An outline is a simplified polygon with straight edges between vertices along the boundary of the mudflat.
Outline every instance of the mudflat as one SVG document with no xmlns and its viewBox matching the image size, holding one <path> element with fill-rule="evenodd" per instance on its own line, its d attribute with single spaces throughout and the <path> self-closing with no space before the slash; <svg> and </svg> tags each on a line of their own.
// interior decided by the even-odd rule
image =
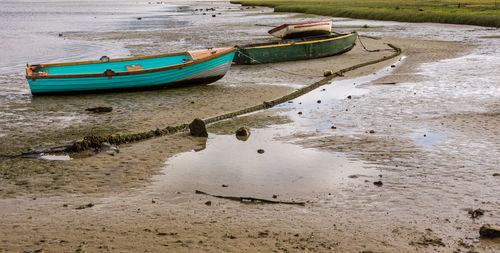
<svg viewBox="0 0 500 253">
<path fill-rule="evenodd" d="M 196 138 L 183 133 L 120 146 L 120 152 L 113 155 L 105 153 L 64 161 L 46 161 L 15 158 L 1 158 L 5 176 L 1 182 L 0 217 L 1 251 L 21 251 L 78 252 L 115 251 L 125 252 L 152 251 L 196 252 L 201 251 L 298 251 L 302 250 L 351 252 L 424 251 L 464 251 L 495 252 L 500 248 L 498 240 L 478 239 L 479 224 L 497 222 L 500 215 L 498 207 L 498 161 L 494 149 L 477 156 L 466 155 L 465 142 L 480 143 L 487 149 L 499 143 L 498 101 L 494 97 L 466 104 L 471 107 L 484 106 L 491 109 L 474 113 L 441 113 L 440 108 L 459 106 L 460 98 L 425 96 L 427 87 L 407 85 L 428 81 L 420 66 L 468 54 L 477 47 L 467 43 L 388 37 L 377 39 L 361 37 L 363 44 L 369 49 L 380 49 L 376 52 L 366 52 L 359 43 L 350 52 L 337 56 L 312 60 L 253 66 L 233 66 L 227 76 L 214 84 L 169 90 L 109 95 L 96 99 L 90 96 L 73 98 L 71 103 L 92 106 L 113 103 L 114 110 L 109 114 L 91 115 L 80 124 L 77 136 L 88 131 L 133 132 L 190 122 L 194 117 L 205 118 L 233 111 L 279 97 L 320 79 L 324 69 L 337 70 L 392 54 L 387 42 L 403 49 L 402 57 L 348 72 L 332 83 L 283 105 L 208 126 L 209 138 Z M 165 49 L 167 43 L 154 43 L 169 37 L 159 31 L 74 35 L 79 39 L 123 42 L 133 55 L 143 54 L 145 49 Z M 260 31 L 243 20 L 227 17 L 213 22 L 220 25 L 217 31 L 234 29 L 247 34 L 229 42 L 220 34 L 214 36 L 220 44 L 262 40 Z M 274 204 L 245 203 L 196 194 L 195 189 L 218 195 L 305 202 L 305 206 Z M 266 8 L 238 9 L 229 12 L 261 20 L 270 13 Z M 233 131 L 244 125 L 251 129 L 248 141 L 237 141 Z M 34 105 L 43 106 L 49 101 L 55 112 L 60 104 L 52 98 L 34 99 Z M 480 207 L 486 211 L 486 215 L 472 219 L 467 211 Z M 25 132 L 21 139 L 35 139 L 43 127 Z M 303 17 L 292 14 L 283 14 L 278 18 L 294 21 Z M 419 135 L 412 139 L 406 135 L 415 129 Z M 433 143 L 441 137 L 444 131 L 446 141 Z M 467 163 L 483 169 L 469 169 Z M 147 38 L 140 44 L 136 43 L 138 38 Z M 76 114 L 82 108 L 72 107 Z"/>
</svg>

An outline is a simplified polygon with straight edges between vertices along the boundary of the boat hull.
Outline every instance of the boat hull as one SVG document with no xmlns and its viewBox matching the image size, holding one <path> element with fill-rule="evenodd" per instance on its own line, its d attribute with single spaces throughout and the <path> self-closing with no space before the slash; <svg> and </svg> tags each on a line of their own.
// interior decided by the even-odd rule
<svg viewBox="0 0 500 253">
<path fill-rule="evenodd" d="M 95 93 L 115 91 L 132 90 L 152 89 L 191 84 L 204 84 L 213 82 L 223 77 L 230 68 L 235 52 L 235 50 L 224 55 L 194 64 L 180 65 L 177 67 L 164 70 L 133 74 L 121 75 L 99 76 L 88 76 L 61 78 L 27 78 L 32 95 L 43 95 L 79 93 Z"/>
<path fill-rule="evenodd" d="M 272 43 L 268 43 L 256 44 L 238 47 L 235 57 L 233 61 L 237 64 L 254 64 L 269 63 L 287 61 L 303 60 L 330 56 L 343 53 L 351 50 L 355 43 L 357 36 L 356 32 L 349 34 L 324 36 L 295 39 L 285 40 Z"/>
</svg>

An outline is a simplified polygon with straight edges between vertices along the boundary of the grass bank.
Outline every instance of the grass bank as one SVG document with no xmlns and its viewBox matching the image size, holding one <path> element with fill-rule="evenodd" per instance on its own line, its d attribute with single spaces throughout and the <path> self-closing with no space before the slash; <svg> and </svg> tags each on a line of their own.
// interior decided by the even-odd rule
<svg viewBox="0 0 500 253">
<path fill-rule="evenodd" d="M 408 22 L 423 22 L 442 23 L 475 25 L 493 27 L 500 27 L 500 0 L 471 0 L 467 1 L 453 0 L 285 0 L 234 0 L 230 3 L 239 3 L 245 5 L 253 5 L 273 7 L 276 12 L 294 12 L 314 14 L 327 16 L 348 17 L 361 19 L 386 20 Z"/>
</svg>

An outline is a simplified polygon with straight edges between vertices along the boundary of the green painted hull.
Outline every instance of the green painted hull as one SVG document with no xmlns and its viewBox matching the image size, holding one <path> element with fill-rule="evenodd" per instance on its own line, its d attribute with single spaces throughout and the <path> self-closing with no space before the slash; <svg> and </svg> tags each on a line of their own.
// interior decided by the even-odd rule
<svg viewBox="0 0 500 253">
<path fill-rule="evenodd" d="M 243 46 L 239 46 L 233 60 L 236 64 L 254 64 L 269 63 L 287 61 L 303 60 L 330 56 L 343 53 L 349 51 L 354 46 L 357 36 L 356 32 L 350 34 L 332 35 L 303 38 L 278 41 L 279 42 L 255 44 Z"/>
</svg>

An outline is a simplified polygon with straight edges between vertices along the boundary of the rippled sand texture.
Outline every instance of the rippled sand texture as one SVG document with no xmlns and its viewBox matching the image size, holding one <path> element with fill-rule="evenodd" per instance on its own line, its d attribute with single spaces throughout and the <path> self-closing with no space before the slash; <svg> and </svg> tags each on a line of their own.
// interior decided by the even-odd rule
<svg viewBox="0 0 500 253">
<path fill-rule="evenodd" d="M 1 181 L 0 219 L 1 249 L 5 251 L 147 251 L 197 252 L 202 251 L 252 252 L 256 251 L 383 252 L 500 252 L 500 240 L 479 239 L 478 229 L 484 223 L 498 224 L 500 218 L 498 193 L 500 189 L 499 164 L 500 128 L 499 52 L 498 40 L 481 37 L 498 35 L 498 31 L 479 27 L 336 19 L 337 31 L 349 31 L 356 28 L 360 33 L 384 37 L 380 40 L 364 38 L 363 43 L 370 49 L 387 49 L 386 42 L 401 46 L 405 55 L 392 61 L 356 70 L 306 95 L 271 109 L 209 126 L 210 138 L 192 138 L 185 134 L 163 137 L 121 147 L 119 155 L 111 156 L 104 153 L 88 158 L 54 162 L 13 159 L 4 159 L 2 166 L 12 168 Z M 232 67 L 228 76 L 212 85 L 160 91 L 75 97 L 30 98 L 21 88 L 19 99 L 11 99 L 12 92 L 4 92 L 3 112 L 14 118 L 23 116 L 25 120 L 7 121 L 2 125 L 3 141 L 18 141 L 17 148 L 43 139 L 32 137 L 44 134 L 52 141 L 81 136 L 95 126 L 97 131 L 133 131 L 215 115 L 276 97 L 314 81 L 320 77 L 292 76 L 270 70 L 267 66 Z M 265 25 L 303 20 L 304 16 L 291 14 L 270 14 L 268 9 L 242 9 L 232 4 L 193 4 L 186 7 L 164 6 L 174 10 L 191 8 L 194 12 L 175 11 L 170 20 L 189 26 L 156 31 L 76 33 L 72 39 L 124 45 L 133 56 L 152 50 L 176 51 L 191 43 L 202 48 L 203 35 L 212 38 L 222 45 L 265 39 Z M 324 68 L 339 69 L 391 53 L 387 50 L 368 54 L 359 45 L 344 55 L 317 60 L 277 64 L 271 66 L 310 75 L 321 73 Z M 305 206 L 262 204 L 247 204 L 195 194 L 196 189 L 219 195 L 253 197 L 277 200 L 306 202 Z M 115 110 L 109 115 L 99 116 L 82 113 L 84 107 L 101 104 L 114 106 Z M 252 133 L 247 141 L 237 140 L 232 133 L 243 124 L 249 126 Z M 8 80 L 12 87 L 21 87 L 21 78 L 11 73 Z M 483 216 L 472 219 L 467 211 L 479 208 L 486 210 Z M 202 7 L 215 7 L 215 11 L 194 11 Z M 47 108 L 39 118 L 39 108 Z"/>
</svg>

